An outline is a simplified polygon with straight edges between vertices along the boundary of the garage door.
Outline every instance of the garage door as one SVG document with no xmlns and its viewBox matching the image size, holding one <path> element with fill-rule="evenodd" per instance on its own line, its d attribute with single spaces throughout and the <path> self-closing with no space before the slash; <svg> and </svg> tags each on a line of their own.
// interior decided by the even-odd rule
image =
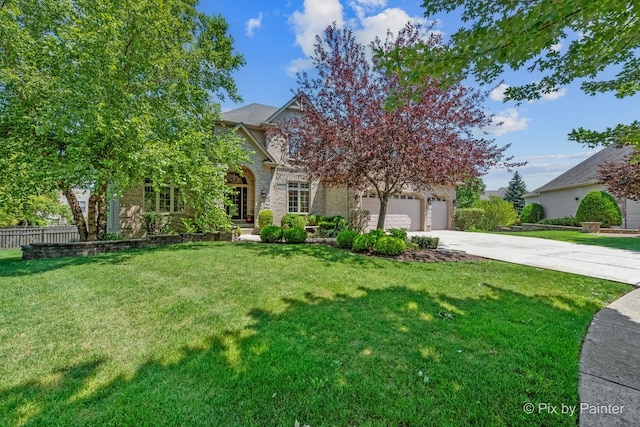
<svg viewBox="0 0 640 427">
<path fill-rule="evenodd" d="M 431 205 L 431 230 L 442 230 L 447 229 L 447 205 L 446 201 L 439 199 L 432 200 Z"/>
<path fill-rule="evenodd" d="M 388 203 L 385 221 L 385 228 L 404 228 L 410 231 L 417 231 L 422 230 L 421 201 L 417 196 L 409 194 L 401 194 L 392 196 Z M 371 215 L 368 229 L 375 229 L 378 221 L 380 205 L 376 194 L 364 194 L 362 200 L 362 209 L 368 210 Z"/>
</svg>

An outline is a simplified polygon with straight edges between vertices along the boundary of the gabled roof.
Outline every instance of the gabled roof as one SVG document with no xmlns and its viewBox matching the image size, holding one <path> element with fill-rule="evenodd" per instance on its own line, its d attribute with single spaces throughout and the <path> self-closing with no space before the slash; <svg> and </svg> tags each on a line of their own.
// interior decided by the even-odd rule
<svg viewBox="0 0 640 427">
<path fill-rule="evenodd" d="M 227 122 L 242 123 L 249 125 L 258 126 L 262 123 L 267 122 L 280 108 L 271 106 L 255 103 L 246 106 L 223 113 L 222 114 L 222 120 Z"/>
<path fill-rule="evenodd" d="M 268 152 L 255 138 L 249 130 L 243 123 L 238 123 L 234 128 L 234 130 L 244 132 L 248 140 L 253 147 L 257 152 L 257 153 L 263 157 L 263 162 L 276 165 L 276 163 L 272 156 Z"/>
<path fill-rule="evenodd" d="M 624 146 L 620 147 L 614 146 L 610 146 L 601 150 L 546 184 L 534 190 L 530 194 L 566 188 L 577 187 L 583 185 L 594 184 L 598 182 L 597 175 L 598 166 L 606 162 L 616 162 L 621 161 L 627 156 L 631 154 L 634 150 L 633 146 Z"/>
</svg>

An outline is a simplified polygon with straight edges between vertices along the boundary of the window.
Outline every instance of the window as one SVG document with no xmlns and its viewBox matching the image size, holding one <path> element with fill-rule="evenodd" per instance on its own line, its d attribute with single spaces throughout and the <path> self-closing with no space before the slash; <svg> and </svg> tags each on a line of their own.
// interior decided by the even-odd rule
<svg viewBox="0 0 640 427">
<path fill-rule="evenodd" d="M 310 206 L 310 187 L 309 183 L 295 182 L 289 182 L 288 187 L 288 212 L 293 213 L 308 213 Z"/>
<path fill-rule="evenodd" d="M 147 212 L 172 213 L 184 212 L 185 208 L 184 201 L 180 189 L 172 184 L 170 185 L 163 185 L 158 192 L 154 190 L 152 181 L 146 178 L 144 186 L 144 211 Z"/>
<path fill-rule="evenodd" d="M 87 214 L 87 201 L 79 201 L 79 205 L 82 213 L 85 215 Z"/>
</svg>

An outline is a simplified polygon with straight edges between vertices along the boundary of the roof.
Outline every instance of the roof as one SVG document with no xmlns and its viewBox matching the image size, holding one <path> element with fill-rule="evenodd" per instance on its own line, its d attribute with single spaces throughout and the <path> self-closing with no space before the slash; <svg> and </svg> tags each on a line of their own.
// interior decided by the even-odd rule
<svg viewBox="0 0 640 427">
<path fill-rule="evenodd" d="M 502 187 L 497 190 L 488 190 L 481 194 L 480 197 L 481 200 L 488 200 L 493 196 L 501 198 L 503 198 L 506 193 L 507 189 L 504 187 Z"/>
<path fill-rule="evenodd" d="M 244 123 L 248 125 L 253 125 L 257 126 L 266 121 L 277 112 L 280 108 L 256 103 L 253 103 L 246 106 L 226 112 L 222 113 L 222 119 L 225 121 L 237 123 Z"/>
<path fill-rule="evenodd" d="M 634 150 L 634 146 L 609 146 L 599 151 L 585 160 L 544 185 L 534 190 L 529 194 L 555 190 L 597 183 L 597 170 L 600 165 L 607 162 L 616 162 L 624 160 L 626 156 L 632 154 Z"/>
</svg>

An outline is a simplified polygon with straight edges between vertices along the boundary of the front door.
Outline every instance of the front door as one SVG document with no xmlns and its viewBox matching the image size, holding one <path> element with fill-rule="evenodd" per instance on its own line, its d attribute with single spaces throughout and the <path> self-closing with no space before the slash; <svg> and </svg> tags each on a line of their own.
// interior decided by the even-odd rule
<svg viewBox="0 0 640 427">
<path fill-rule="evenodd" d="M 240 220 L 245 218 L 247 214 L 247 193 L 248 188 L 245 186 L 236 186 L 234 192 L 231 196 L 231 200 L 232 204 L 229 206 L 227 206 L 227 213 L 232 219 L 236 219 Z"/>
</svg>

